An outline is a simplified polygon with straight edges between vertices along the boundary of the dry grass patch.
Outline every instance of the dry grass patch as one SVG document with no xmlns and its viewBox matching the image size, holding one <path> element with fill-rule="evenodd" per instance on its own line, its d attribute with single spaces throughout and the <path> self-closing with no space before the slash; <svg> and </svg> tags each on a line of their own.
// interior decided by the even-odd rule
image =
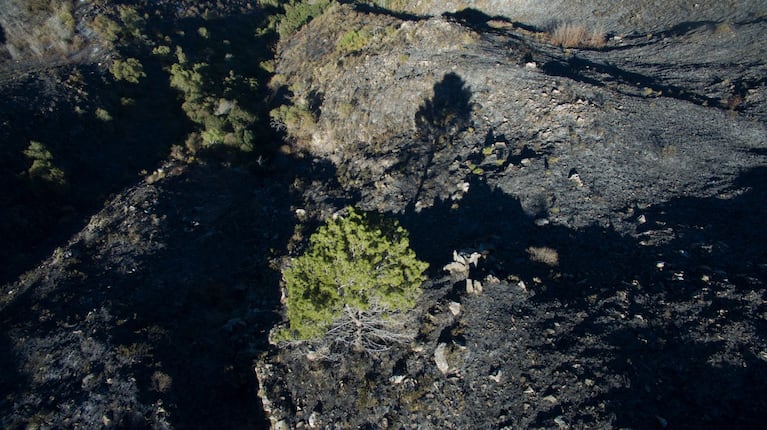
<svg viewBox="0 0 767 430">
<path fill-rule="evenodd" d="M 560 25 L 549 34 L 549 39 L 552 44 L 561 46 L 565 48 L 601 48 L 605 46 L 606 42 L 606 37 L 603 31 L 592 31 L 581 25 L 565 23 Z"/>
<path fill-rule="evenodd" d="M 544 264 L 551 267 L 557 267 L 559 264 L 559 258 L 558 253 L 555 249 L 547 247 L 530 247 L 526 250 L 528 254 L 531 261 Z"/>
</svg>

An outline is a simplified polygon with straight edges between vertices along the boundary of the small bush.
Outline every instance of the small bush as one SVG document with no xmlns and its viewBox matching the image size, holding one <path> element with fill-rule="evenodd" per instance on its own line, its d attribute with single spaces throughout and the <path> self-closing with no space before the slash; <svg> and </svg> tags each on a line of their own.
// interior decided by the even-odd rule
<svg viewBox="0 0 767 430">
<path fill-rule="evenodd" d="M 63 171 L 53 165 L 53 157 L 50 151 L 41 143 L 32 141 L 23 153 L 27 157 L 33 161 L 27 172 L 28 176 L 34 180 L 40 180 L 55 186 L 62 186 L 66 185 L 66 179 Z"/>
<path fill-rule="evenodd" d="M 109 122 L 113 119 L 110 113 L 106 110 L 102 108 L 97 108 L 95 112 L 95 114 L 96 118 L 103 122 Z"/>
<path fill-rule="evenodd" d="M 91 24 L 98 35 L 108 42 L 113 43 L 117 41 L 120 37 L 121 28 L 119 24 L 104 15 L 97 15 Z"/>
<path fill-rule="evenodd" d="M 305 0 L 301 1 L 294 1 L 284 5 L 284 13 L 280 18 L 277 30 L 281 38 L 284 39 L 290 36 L 294 33 L 301 27 L 309 22 L 314 18 L 321 15 L 331 4 L 330 0 L 318 0 L 311 2 Z"/>
<path fill-rule="evenodd" d="M 170 86 L 182 92 L 183 98 L 182 108 L 190 119 L 203 127 L 200 134 L 203 146 L 210 146 L 222 144 L 247 152 L 254 150 L 255 138 L 252 128 L 257 119 L 255 115 L 242 107 L 234 100 L 215 97 L 215 92 L 210 79 L 205 78 L 210 66 L 206 63 L 195 63 L 189 68 L 187 64 L 177 63 L 172 65 L 169 71 L 171 76 Z M 237 84 L 241 79 L 231 75 L 224 81 L 227 86 Z M 248 85 L 256 86 L 257 82 L 253 82 Z"/>
<path fill-rule="evenodd" d="M 410 248 L 406 230 L 395 221 L 350 209 L 346 216 L 332 220 L 310 237 L 310 244 L 306 253 L 292 261 L 292 265 L 283 272 L 287 291 L 287 314 L 290 326 L 276 337 L 285 340 L 302 340 L 318 338 L 330 334 L 330 342 L 368 351 L 385 347 L 387 343 L 404 339 L 399 322 L 393 315 L 413 308 L 421 291 L 420 286 L 425 279 L 423 273 L 429 265 L 419 260 Z"/>
<path fill-rule="evenodd" d="M 122 80 L 133 83 L 138 83 L 141 78 L 146 77 L 146 75 L 143 70 L 143 66 L 139 60 L 135 58 L 128 58 L 124 60 L 115 60 L 110 67 L 110 71 L 116 80 Z"/>
<path fill-rule="evenodd" d="M 300 134 L 315 125 L 316 119 L 314 115 L 308 108 L 297 105 L 282 105 L 269 112 L 274 126 L 279 129 L 286 129 L 293 134 Z"/>
<path fill-rule="evenodd" d="M 363 29 L 364 30 L 350 30 L 343 34 L 339 39 L 336 46 L 336 50 L 342 54 L 352 53 L 363 49 L 369 42 L 371 36 L 369 32 Z"/>
</svg>

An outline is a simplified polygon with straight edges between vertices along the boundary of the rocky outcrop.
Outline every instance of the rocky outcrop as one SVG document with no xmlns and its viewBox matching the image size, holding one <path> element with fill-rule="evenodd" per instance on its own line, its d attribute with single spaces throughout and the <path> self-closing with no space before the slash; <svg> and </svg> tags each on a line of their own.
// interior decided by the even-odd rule
<svg viewBox="0 0 767 430">
<path fill-rule="evenodd" d="M 470 178 L 482 178 L 519 198 L 527 213 L 548 213 L 559 222 L 583 228 L 597 219 L 603 226 L 622 222 L 613 215 L 618 209 L 692 193 L 711 196 L 726 186 L 741 169 L 759 165 L 761 158 L 757 153 L 765 137 L 761 98 L 765 87 L 752 79 L 765 72 L 764 63 L 749 61 L 748 46 L 759 52 L 755 38 L 738 41 L 711 34 L 670 36 L 663 40 L 613 42 L 601 51 L 563 51 L 527 34 L 441 18 L 407 21 L 339 7 L 311 24 L 285 45 L 277 66 L 279 80 L 294 90 L 293 102 L 313 105 L 317 116 L 315 124 L 291 131 L 312 154 L 334 161 L 341 184 L 349 189 L 376 190 L 362 193 L 365 206 L 379 210 L 400 212 L 409 207 L 428 208 L 436 201 L 458 200 Z M 698 78 L 710 74 L 727 75 L 730 82 L 749 81 L 753 87 L 738 108 L 754 115 L 739 115 L 725 105 L 728 89 Z M 703 45 L 715 55 L 726 55 L 715 46 L 743 46 L 737 53 L 739 66 L 726 70 L 717 65 L 721 59 L 694 68 L 688 63 Z M 373 35 L 367 45 L 356 53 L 341 55 L 334 47 L 343 32 L 363 30 Z M 429 113 L 435 107 L 456 121 L 449 124 Z M 743 27 L 742 36 L 757 34 L 763 23 Z M 575 170 L 583 186 L 565 185 Z M 497 152 L 504 147 L 509 156 L 498 163 Z M 663 61 L 676 67 L 657 66 Z"/>
</svg>

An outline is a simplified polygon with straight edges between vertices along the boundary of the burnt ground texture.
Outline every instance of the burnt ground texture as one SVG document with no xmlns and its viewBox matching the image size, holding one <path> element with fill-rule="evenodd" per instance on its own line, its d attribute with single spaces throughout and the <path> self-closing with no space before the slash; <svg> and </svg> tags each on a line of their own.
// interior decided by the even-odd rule
<svg viewBox="0 0 767 430">
<path fill-rule="evenodd" d="M 165 162 L 158 171 L 116 193 L 36 267 L 2 286 L 0 301 L 0 422 L 7 428 L 337 428 L 396 429 L 763 428 L 767 409 L 767 96 L 766 7 L 758 2 L 681 7 L 675 2 L 561 2 L 544 11 L 538 2 L 445 2 L 444 8 L 418 1 L 407 11 L 335 4 L 277 47 L 272 99 L 307 113 L 311 120 L 276 122 L 286 141 L 283 151 L 255 169 L 218 161 Z M 390 215 L 410 231 L 411 246 L 430 266 L 423 294 L 411 317 L 415 340 L 380 354 L 322 355 L 305 345 L 271 345 L 268 332 L 282 322 L 279 268 L 285 258 L 298 253 L 317 224 L 349 204 Z M 552 17 L 564 22 L 569 17 L 605 33 L 604 45 L 564 48 L 551 43 Z M 339 43 L 351 31 L 362 43 Z"/>
</svg>

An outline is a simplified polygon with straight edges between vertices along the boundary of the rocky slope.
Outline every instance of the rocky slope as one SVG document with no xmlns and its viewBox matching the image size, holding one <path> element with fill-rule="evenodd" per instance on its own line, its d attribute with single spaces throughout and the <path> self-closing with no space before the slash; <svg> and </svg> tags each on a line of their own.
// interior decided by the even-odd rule
<svg viewBox="0 0 767 430">
<path fill-rule="evenodd" d="M 288 136 L 285 152 L 254 171 L 211 161 L 185 165 L 173 161 L 108 201 L 83 229 L 35 269 L 1 288 L 0 415 L 4 428 L 340 428 L 762 428 L 767 409 L 767 309 L 764 286 L 767 275 L 767 146 L 764 23 L 758 2 L 729 7 L 724 3 L 641 2 L 626 6 L 597 1 L 549 2 L 561 9 L 543 9 L 538 2 L 477 2 L 474 11 L 436 16 L 466 4 L 410 2 L 416 17 L 369 7 L 335 6 L 279 46 L 273 100 L 291 105 L 302 121 L 276 120 Z M 374 357 L 352 354 L 329 361 L 299 345 L 270 346 L 267 333 L 280 321 L 280 258 L 298 251 L 315 225 L 349 203 L 397 217 L 410 232 L 413 249 L 432 266 L 415 314 L 417 341 Z M 564 49 L 553 45 L 545 30 L 553 11 L 595 29 L 600 22 L 610 39 L 599 49 Z"/>
<path fill-rule="evenodd" d="M 611 38 L 601 49 L 563 49 L 550 45 L 546 35 L 473 10 L 443 17 L 401 19 L 378 11 L 337 8 L 314 21 L 285 45 L 279 55 L 277 83 L 292 91 L 292 103 L 313 112 L 315 122 L 286 125 L 299 148 L 333 163 L 343 189 L 365 208 L 396 214 L 412 230 L 414 249 L 433 266 L 432 278 L 419 311 L 421 326 L 417 343 L 378 357 L 351 356 L 338 363 L 322 361 L 302 348 L 273 349 L 258 367 L 262 392 L 275 427 L 346 428 L 715 428 L 730 425 L 759 429 L 765 409 L 765 316 L 764 177 L 765 146 L 763 61 L 751 55 L 764 49 L 758 41 L 766 28 L 759 19 L 727 32 L 708 25 L 669 26 L 664 33 Z M 454 252 L 485 256 L 466 276 L 448 276 L 439 269 L 452 262 Z M 309 213 L 328 213 L 320 198 L 330 188 L 319 185 L 305 192 Z M 367 44 L 349 53 L 340 42 L 351 31 L 367 36 Z"/>
</svg>

